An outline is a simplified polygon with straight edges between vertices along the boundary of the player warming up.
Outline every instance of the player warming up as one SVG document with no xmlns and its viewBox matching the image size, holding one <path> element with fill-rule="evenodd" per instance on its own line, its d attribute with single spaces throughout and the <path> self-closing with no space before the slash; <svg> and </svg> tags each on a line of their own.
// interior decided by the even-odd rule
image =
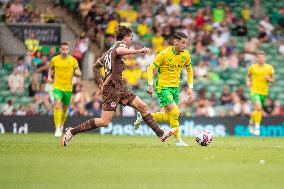
<svg viewBox="0 0 284 189">
<path fill-rule="evenodd" d="M 265 64 L 266 57 L 265 53 L 263 51 L 259 51 L 258 53 L 257 51 L 257 62 L 249 67 L 246 79 L 247 86 L 250 88 L 251 97 L 253 102 L 255 106 L 249 122 L 249 132 L 252 134 L 256 135 L 260 135 L 260 125 L 262 118 L 262 109 L 265 103 L 266 98 L 268 94 L 269 82 L 273 82 L 275 81 L 274 74 L 274 70 L 273 66 L 266 63 Z"/>
<path fill-rule="evenodd" d="M 81 76 L 81 72 L 78 66 L 78 62 L 73 56 L 69 55 L 69 43 L 63 41 L 60 48 L 60 55 L 55 56 L 51 59 L 51 63 L 48 74 L 48 81 L 52 83 L 52 75 L 54 75 L 53 90 L 55 103 L 54 106 L 54 115 L 55 133 L 54 137 L 61 137 L 63 132 L 64 124 L 66 120 L 68 111 L 68 106 L 70 105 L 70 101 L 72 93 L 72 81 L 73 75 L 80 77 Z"/>
<path fill-rule="evenodd" d="M 157 55 L 153 62 L 147 69 L 148 82 L 148 86 L 147 93 L 153 97 L 154 91 L 154 84 L 153 80 L 154 76 L 154 72 L 157 68 L 158 72 L 155 87 L 155 91 L 160 100 L 160 104 L 162 108 L 163 112 L 157 112 L 151 114 L 157 122 L 168 122 L 171 128 L 179 127 L 179 113 L 178 104 L 179 90 L 181 70 L 182 71 L 184 67 L 187 71 L 188 87 L 189 85 L 188 95 L 190 101 L 192 96 L 193 82 L 193 71 L 190 58 L 190 52 L 186 49 L 188 38 L 184 33 L 180 32 L 176 32 L 174 35 L 174 45 L 165 49 Z M 178 129 L 174 136 L 176 139 L 176 146 L 188 146 L 188 144 L 184 143 L 180 136 L 179 129 Z M 140 125 L 143 120 L 138 112 L 137 119 L 134 124 L 135 129 L 138 129 Z"/>
<path fill-rule="evenodd" d="M 94 118 L 87 121 L 74 128 L 67 128 L 64 136 L 62 140 L 62 145 L 66 146 L 72 138 L 74 136 L 79 133 L 84 132 L 101 127 L 107 127 L 115 113 L 118 104 L 127 105 L 134 108 L 140 112 L 144 121 L 156 134 L 162 142 L 165 142 L 169 137 L 175 133 L 177 129 L 173 128 L 168 131 L 161 130 L 151 114 L 149 113 L 147 105 L 137 96 L 133 93 L 127 89 L 123 82 L 122 73 L 125 67 L 124 61 L 125 61 L 124 56 L 132 54 L 148 53 L 150 50 L 147 48 L 143 48 L 138 50 L 130 49 L 128 48 L 132 43 L 132 31 L 130 28 L 123 26 L 119 26 L 116 31 L 116 35 L 117 41 L 102 57 L 97 60 L 93 67 L 96 82 L 99 88 L 99 93 L 102 94 L 103 103 L 102 107 L 103 109 L 102 114 L 100 118 Z M 100 68 L 104 66 L 105 72 L 105 77 L 103 81 L 100 74 Z"/>
</svg>

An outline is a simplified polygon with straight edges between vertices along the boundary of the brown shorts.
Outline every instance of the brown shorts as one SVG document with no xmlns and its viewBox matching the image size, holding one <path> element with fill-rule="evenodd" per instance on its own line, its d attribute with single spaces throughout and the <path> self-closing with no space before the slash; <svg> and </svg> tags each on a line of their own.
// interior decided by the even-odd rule
<svg viewBox="0 0 284 189">
<path fill-rule="evenodd" d="M 136 96 L 135 94 L 130 91 L 126 87 L 122 85 L 116 84 L 111 80 L 110 79 L 103 87 L 102 98 L 103 102 L 102 107 L 103 111 L 116 111 L 118 103 L 119 104 L 121 104 L 125 106 L 128 105 L 128 106 L 132 103 Z"/>
</svg>

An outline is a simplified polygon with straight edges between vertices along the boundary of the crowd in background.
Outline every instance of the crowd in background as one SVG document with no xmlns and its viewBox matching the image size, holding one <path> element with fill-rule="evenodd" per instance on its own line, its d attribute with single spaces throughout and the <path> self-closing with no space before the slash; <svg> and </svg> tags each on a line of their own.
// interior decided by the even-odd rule
<svg viewBox="0 0 284 189">
<path fill-rule="evenodd" d="M 146 68 L 160 51 L 171 45 L 173 33 L 178 30 L 186 33 L 189 37 L 189 49 L 192 56 L 192 63 L 194 67 L 194 75 L 195 81 L 205 81 L 218 80 L 218 74 L 212 74 L 212 70 L 217 69 L 228 70 L 237 70 L 241 67 L 246 68 L 255 62 L 255 52 L 264 44 L 269 44 L 278 48 L 280 54 L 284 55 L 284 41 L 283 37 L 284 15 L 284 8 L 273 9 L 268 16 L 267 11 L 260 0 L 255 0 L 250 3 L 244 3 L 238 13 L 232 12 L 231 7 L 223 3 L 218 3 L 216 7 L 208 5 L 192 11 L 192 7 L 198 7 L 200 0 L 144 0 L 130 1 L 122 0 L 118 1 L 106 0 L 84 0 L 75 2 L 78 15 L 79 12 L 85 32 L 78 39 L 76 47 L 72 53 L 79 60 L 86 50 L 86 44 L 93 43 L 99 47 L 98 57 L 115 42 L 115 28 L 120 24 L 132 27 L 134 31 L 134 43 L 133 48 L 140 48 L 144 46 L 151 47 L 152 51 L 150 54 L 137 56 L 128 56 L 126 62 L 126 69 L 123 73 L 123 77 L 127 85 L 134 91 L 145 90 L 146 80 Z M 34 55 L 30 63 L 26 63 L 23 57 L 19 57 L 16 65 L 8 80 L 9 88 L 12 92 L 24 90 L 23 86 L 25 78 L 30 77 L 29 96 L 33 98 L 33 102 L 27 107 L 20 106 L 18 110 L 13 109 L 13 102 L 8 101 L 4 108 L 4 113 L 21 115 L 52 114 L 52 88 L 50 83 L 46 82 L 46 77 L 50 59 L 57 52 L 52 47 L 49 54 L 42 54 L 39 49 L 33 49 Z M 179 104 L 182 116 L 210 116 L 241 115 L 246 116 L 250 114 L 252 106 L 248 97 L 244 95 L 245 84 L 235 87 L 224 85 L 221 96 L 213 92 L 209 94 L 206 88 L 196 88 L 193 100 L 188 102 L 186 91 L 186 75 L 183 71 L 182 75 Z M 78 78 L 74 82 L 74 86 L 69 115 L 88 115 L 99 116 L 101 112 L 101 100 L 98 95 L 82 92 L 82 82 Z M 1 20 L 8 22 L 24 22 L 28 14 L 28 22 L 40 21 L 45 23 L 53 20 L 46 20 L 43 12 L 39 16 L 35 7 L 31 7 L 19 0 L 12 3 L 2 3 L 2 8 L 0 12 Z M 283 102 L 278 102 L 268 96 L 264 109 L 266 115 L 284 115 L 284 109 Z M 116 115 L 129 116 L 135 116 L 135 111 L 131 108 L 122 106 Z M 149 107 L 152 112 L 161 110 L 157 99 L 149 100 Z M 238 50 L 236 37 L 247 38 L 242 47 L 242 51 Z M 255 20 L 255 31 L 250 31 L 248 24 Z M 65 1 L 56 1 L 59 5 L 63 5 Z"/>
</svg>

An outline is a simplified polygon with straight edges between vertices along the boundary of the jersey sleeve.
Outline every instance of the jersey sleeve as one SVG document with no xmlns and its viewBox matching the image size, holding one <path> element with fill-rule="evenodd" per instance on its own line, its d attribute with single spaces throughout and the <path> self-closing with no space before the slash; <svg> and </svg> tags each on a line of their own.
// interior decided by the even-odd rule
<svg viewBox="0 0 284 189">
<path fill-rule="evenodd" d="M 187 61 L 185 65 L 185 67 L 187 71 L 187 76 L 188 86 L 191 88 L 193 88 L 193 70 L 190 57 L 190 55 L 188 52 Z"/>
<path fill-rule="evenodd" d="M 252 75 L 253 71 L 253 69 L 252 64 L 248 69 L 247 75 Z"/>
<path fill-rule="evenodd" d="M 74 58 L 74 59 L 73 63 L 74 61 L 73 66 L 74 71 L 78 69 L 79 67 L 77 59 Z"/>
<path fill-rule="evenodd" d="M 54 69 L 54 64 L 55 58 L 52 58 L 50 62 L 50 66 L 53 71 Z"/>
<path fill-rule="evenodd" d="M 151 85 L 153 85 L 154 75 L 154 71 L 157 67 L 158 69 L 163 62 L 164 60 L 164 55 L 162 52 L 160 53 L 156 56 L 154 60 L 147 69 L 148 84 Z"/>
</svg>

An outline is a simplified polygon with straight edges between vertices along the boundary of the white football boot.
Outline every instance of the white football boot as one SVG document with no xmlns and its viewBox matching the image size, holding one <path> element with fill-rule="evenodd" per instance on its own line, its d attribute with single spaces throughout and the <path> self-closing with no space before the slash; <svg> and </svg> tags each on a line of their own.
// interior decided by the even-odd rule
<svg viewBox="0 0 284 189">
<path fill-rule="evenodd" d="M 57 137 L 61 137 L 62 135 L 62 130 L 60 126 L 59 128 L 57 128 L 56 127 L 54 136 Z"/>
<path fill-rule="evenodd" d="M 250 120 L 249 123 L 249 133 L 251 134 L 255 134 L 255 128 L 252 120 Z"/>
<path fill-rule="evenodd" d="M 180 147 L 181 146 L 190 146 L 184 142 L 181 138 L 177 138 L 175 144 L 175 145 Z"/>
<path fill-rule="evenodd" d="M 260 125 L 259 124 L 255 124 L 255 128 L 254 133 L 256 136 L 260 136 Z"/>
<path fill-rule="evenodd" d="M 137 112 L 137 116 L 136 120 L 133 125 L 134 125 L 134 129 L 136 130 L 139 129 L 140 126 L 143 120 L 141 115 L 140 112 Z"/>
<path fill-rule="evenodd" d="M 67 146 L 68 142 L 69 143 L 73 136 L 71 132 L 69 132 L 73 129 L 70 127 L 65 129 L 65 133 L 63 137 L 61 142 L 62 146 Z"/>
</svg>

